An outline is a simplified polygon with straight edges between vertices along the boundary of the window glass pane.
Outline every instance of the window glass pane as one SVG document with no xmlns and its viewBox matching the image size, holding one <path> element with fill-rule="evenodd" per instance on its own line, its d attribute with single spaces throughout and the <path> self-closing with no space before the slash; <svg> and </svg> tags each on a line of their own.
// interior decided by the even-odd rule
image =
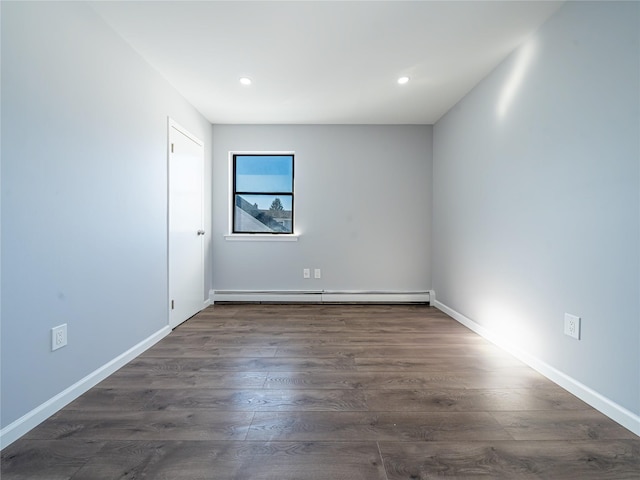
<svg viewBox="0 0 640 480">
<path fill-rule="evenodd" d="M 235 188 L 237 192 L 293 192 L 293 156 L 289 155 L 279 156 L 248 156 L 236 155 L 235 160 L 236 185 Z"/>
<path fill-rule="evenodd" d="M 293 233 L 292 224 L 292 195 L 235 195 L 234 220 L 234 233 Z"/>
<path fill-rule="evenodd" d="M 282 210 L 291 211 L 292 197 L 291 195 L 271 195 L 249 194 L 236 195 L 255 208 L 262 210 L 281 210 L 276 203 L 281 203 Z M 276 201 L 277 197 L 279 201 Z"/>
</svg>

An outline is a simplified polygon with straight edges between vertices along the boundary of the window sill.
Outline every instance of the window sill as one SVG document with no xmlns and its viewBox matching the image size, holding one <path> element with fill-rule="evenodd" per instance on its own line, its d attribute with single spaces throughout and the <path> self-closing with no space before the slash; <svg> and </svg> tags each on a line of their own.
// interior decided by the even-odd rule
<svg viewBox="0 0 640 480">
<path fill-rule="evenodd" d="M 279 242 L 293 242 L 298 241 L 298 235 L 294 234 L 230 234 L 224 236 L 226 241 L 256 241 Z"/>
</svg>

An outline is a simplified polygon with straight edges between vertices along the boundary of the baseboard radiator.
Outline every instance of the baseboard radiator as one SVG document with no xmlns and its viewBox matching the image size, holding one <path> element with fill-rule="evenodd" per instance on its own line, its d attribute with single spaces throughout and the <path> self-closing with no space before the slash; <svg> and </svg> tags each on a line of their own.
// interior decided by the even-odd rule
<svg viewBox="0 0 640 480">
<path fill-rule="evenodd" d="M 377 303 L 386 304 L 403 303 L 430 304 L 433 295 L 433 291 L 412 291 L 408 292 L 390 291 L 330 291 L 326 290 L 318 291 L 257 291 L 235 290 L 210 290 L 210 303 L 324 303 L 344 304 L 349 303 Z"/>
</svg>

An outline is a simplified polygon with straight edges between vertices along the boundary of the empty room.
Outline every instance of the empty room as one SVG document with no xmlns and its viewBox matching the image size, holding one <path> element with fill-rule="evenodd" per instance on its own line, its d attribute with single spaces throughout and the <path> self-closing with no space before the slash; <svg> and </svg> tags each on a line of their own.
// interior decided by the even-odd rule
<svg viewBox="0 0 640 480">
<path fill-rule="evenodd" d="M 2 479 L 196 479 L 385 480 L 447 478 L 640 479 L 640 1 L 0 1 L 1 39 L 0 475 Z"/>
</svg>

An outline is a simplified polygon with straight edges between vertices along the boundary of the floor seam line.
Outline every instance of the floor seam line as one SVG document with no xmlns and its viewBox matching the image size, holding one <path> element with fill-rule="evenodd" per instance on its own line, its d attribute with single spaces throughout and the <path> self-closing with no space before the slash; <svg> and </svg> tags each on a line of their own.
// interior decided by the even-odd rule
<svg viewBox="0 0 640 480">
<path fill-rule="evenodd" d="M 244 441 L 248 441 L 249 432 L 250 432 L 254 421 L 256 412 L 254 410 L 252 413 L 251 421 L 249 422 L 249 426 L 247 429 L 247 431 L 243 440 Z"/>
<path fill-rule="evenodd" d="M 382 454 L 381 449 L 379 443 L 379 441 L 376 441 L 376 445 L 380 459 L 385 478 L 385 480 L 389 480 L 388 474 L 383 455 Z"/>
</svg>

